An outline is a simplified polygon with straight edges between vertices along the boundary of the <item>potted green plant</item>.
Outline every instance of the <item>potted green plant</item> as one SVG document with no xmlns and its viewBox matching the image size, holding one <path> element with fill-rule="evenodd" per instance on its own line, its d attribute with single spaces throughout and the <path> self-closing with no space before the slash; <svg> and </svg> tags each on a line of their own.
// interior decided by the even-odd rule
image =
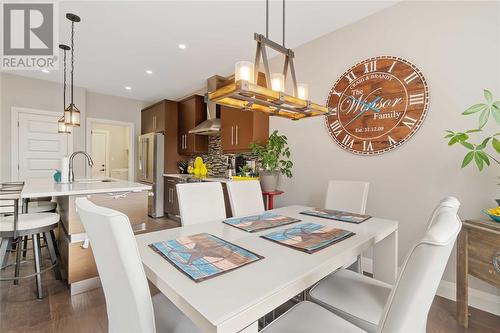
<svg viewBox="0 0 500 333">
<path fill-rule="evenodd" d="M 500 136 L 500 132 L 490 135 L 482 135 L 477 143 L 471 141 L 471 136 L 478 136 L 484 133 L 483 129 L 490 119 L 493 118 L 499 126 L 500 124 L 500 100 L 494 101 L 492 93 L 488 90 L 484 90 L 484 95 L 486 102 L 473 105 L 463 112 L 462 115 L 466 115 L 479 114 L 479 120 L 478 127 L 463 131 L 457 131 L 447 130 L 446 139 L 449 139 L 448 145 L 452 146 L 458 143 L 465 148 L 467 152 L 462 161 L 462 168 L 469 166 L 473 160 L 479 171 L 481 171 L 492 164 L 500 165 L 499 157 L 500 151 L 500 140 L 496 138 Z M 500 205 L 500 199 L 496 198 L 499 205 Z"/>
<path fill-rule="evenodd" d="M 261 165 L 261 170 L 259 170 L 259 174 L 262 190 L 268 192 L 276 191 L 278 185 L 279 175 L 282 174 L 288 178 L 292 178 L 292 171 L 293 163 L 290 159 L 290 151 L 288 146 L 287 137 L 283 135 L 279 135 L 276 129 L 269 137 L 267 144 L 263 145 L 256 143 L 251 143 L 250 147 L 253 153 L 259 158 Z"/>
<path fill-rule="evenodd" d="M 239 170 L 242 176 L 249 177 L 253 171 L 251 166 L 247 164 L 246 165 L 240 166 Z"/>
</svg>

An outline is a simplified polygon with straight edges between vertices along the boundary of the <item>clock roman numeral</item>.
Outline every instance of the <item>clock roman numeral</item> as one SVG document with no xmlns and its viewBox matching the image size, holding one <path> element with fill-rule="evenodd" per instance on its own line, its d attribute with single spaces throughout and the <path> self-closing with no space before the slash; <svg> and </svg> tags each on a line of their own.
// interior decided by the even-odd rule
<svg viewBox="0 0 500 333">
<path fill-rule="evenodd" d="M 408 76 L 405 79 L 404 77 L 404 81 L 407 85 L 412 81 L 417 78 L 418 78 L 418 74 L 415 72 L 414 72 Z"/>
<path fill-rule="evenodd" d="M 350 135 L 346 134 L 345 135 L 341 143 L 347 146 L 352 149 L 353 148 L 354 140 Z"/>
<path fill-rule="evenodd" d="M 391 136 L 388 136 L 388 141 L 390 146 L 391 144 L 391 146 L 397 144 L 397 140 L 396 142 Z"/>
<path fill-rule="evenodd" d="M 372 142 L 370 141 L 363 141 L 363 151 L 373 151 L 373 149 Z"/>
<path fill-rule="evenodd" d="M 376 60 L 374 61 L 370 61 L 369 63 L 365 63 L 364 65 L 365 69 L 364 73 L 366 74 L 367 73 L 373 72 L 377 70 L 377 64 Z"/>
<path fill-rule="evenodd" d="M 333 94 L 339 97 L 341 96 L 341 93 L 338 92 L 334 90 L 333 91 L 332 89 L 331 94 Z"/>
<path fill-rule="evenodd" d="M 420 93 L 418 94 L 410 95 L 409 102 L 410 105 L 419 104 L 423 104 L 424 102 L 424 93 Z"/>
<path fill-rule="evenodd" d="M 403 120 L 403 124 L 409 128 L 410 129 L 416 124 L 417 120 L 412 118 L 408 116 L 405 116 Z M 404 121 L 405 120 L 407 121 Z"/>
<path fill-rule="evenodd" d="M 387 71 L 389 73 L 391 73 L 393 69 L 396 64 L 396 60 L 395 62 L 394 60 L 390 67 Z"/>
<path fill-rule="evenodd" d="M 355 80 L 357 78 L 355 74 L 353 74 L 355 73 L 351 71 L 351 72 L 346 75 L 346 79 L 347 78 L 349 84 Z"/>
<path fill-rule="evenodd" d="M 340 120 L 334 120 L 336 121 L 332 123 L 331 122 L 330 127 L 333 133 L 337 138 L 342 131 L 342 127 L 339 121 Z"/>
</svg>

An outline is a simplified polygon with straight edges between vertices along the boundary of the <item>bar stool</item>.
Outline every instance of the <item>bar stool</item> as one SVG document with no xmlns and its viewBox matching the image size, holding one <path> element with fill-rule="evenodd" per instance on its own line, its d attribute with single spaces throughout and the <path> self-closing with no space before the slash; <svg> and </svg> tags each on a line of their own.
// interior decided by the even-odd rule
<svg viewBox="0 0 500 333">
<path fill-rule="evenodd" d="M 0 263 L 2 268 L 6 266 L 8 259 L 8 255 L 13 244 L 17 244 L 16 249 L 16 259 L 14 277 L 10 278 L 0 278 L 0 281 L 12 280 L 16 283 L 18 280 L 34 276 L 36 277 L 37 297 L 43 298 L 41 274 L 53 268 L 56 280 L 61 280 L 61 274 L 59 264 L 57 246 L 54 240 L 53 231 L 58 225 L 60 218 L 58 214 L 54 213 L 39 213 L 19 214 L 19 203 L 22 186 L 17 192 L 9 190 L 4 190 L 11 184 L 0 184 L 0 197 L 3 203 L 6 201 L 11 201 L 12 213 L 8 212 L 3 213 L 0 217 Z M 23 237 L 28 237 L 32 238 L 35 273 L 24 276 L 19 276 L 19 272 L 21 260 L 21 253 L 26 250 L 19 245 Z M 42 235 L 45 239 L 52 265 L 42 270 L 42 260 L 40 239 Z"/>
</svg>

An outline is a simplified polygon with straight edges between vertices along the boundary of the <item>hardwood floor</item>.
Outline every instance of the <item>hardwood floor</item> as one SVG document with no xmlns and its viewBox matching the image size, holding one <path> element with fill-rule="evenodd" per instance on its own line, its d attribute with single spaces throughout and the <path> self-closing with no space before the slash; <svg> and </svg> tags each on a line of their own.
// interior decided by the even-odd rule
<svg viewBox="0 0 500 333">
<path fill-rule="evenodd" d="M 17 286 L 8 281 L 0 281 L 0 332 L 4 333 L 19 332 L 73 332 L 77 333 L 98 332 L 107 332 L 107 320 L 105 299 L 101 288 L 70 297 L 69 291 L 64 282 L 55 280 L 52 271 L 44 273 L 43 286 L 46 297 L 40 300 L 36 299 L 34 279 L 21 280 Z M 455 303 L 441 297 L 436 296 L 429 314 L 427 332 L 432 333 L 458 332 L 471 333 L 487 333 L 500 332 L 500 317 L 470 307 L 471 316 L 468 330 L 459 326 L 455 319 Z M 28 260 L 22 264 L 21 274 L 33 272 L 33 261 Z M 14 268 L 8 267 L 2 271 L 1 277 L 12 276 Z M 49 265 L 49 261 L 45 261 L 45 265 Z M 43 257 L 48 257 L 46 252 Z"/>
</svg>

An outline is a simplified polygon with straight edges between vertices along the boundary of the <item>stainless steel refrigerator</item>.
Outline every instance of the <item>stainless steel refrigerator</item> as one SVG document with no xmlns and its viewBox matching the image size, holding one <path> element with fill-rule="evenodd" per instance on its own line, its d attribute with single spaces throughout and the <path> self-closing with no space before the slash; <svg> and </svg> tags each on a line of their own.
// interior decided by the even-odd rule
<svg viewBox="0 0 500 333">
<path fill-rule="evenodd" d="M 163 178 L 164 166 L 164 135 L 161 133 L 147 133 L 139 136 L 138 149 L 138 161 L 139 175 L 138 180 L 142 183 L 152 185 L 152 190 L 149 197 L 148 204 L 148 215 L 152 217 L 160 217 L 164 216 L 164 182 Z"/>
</svg>

